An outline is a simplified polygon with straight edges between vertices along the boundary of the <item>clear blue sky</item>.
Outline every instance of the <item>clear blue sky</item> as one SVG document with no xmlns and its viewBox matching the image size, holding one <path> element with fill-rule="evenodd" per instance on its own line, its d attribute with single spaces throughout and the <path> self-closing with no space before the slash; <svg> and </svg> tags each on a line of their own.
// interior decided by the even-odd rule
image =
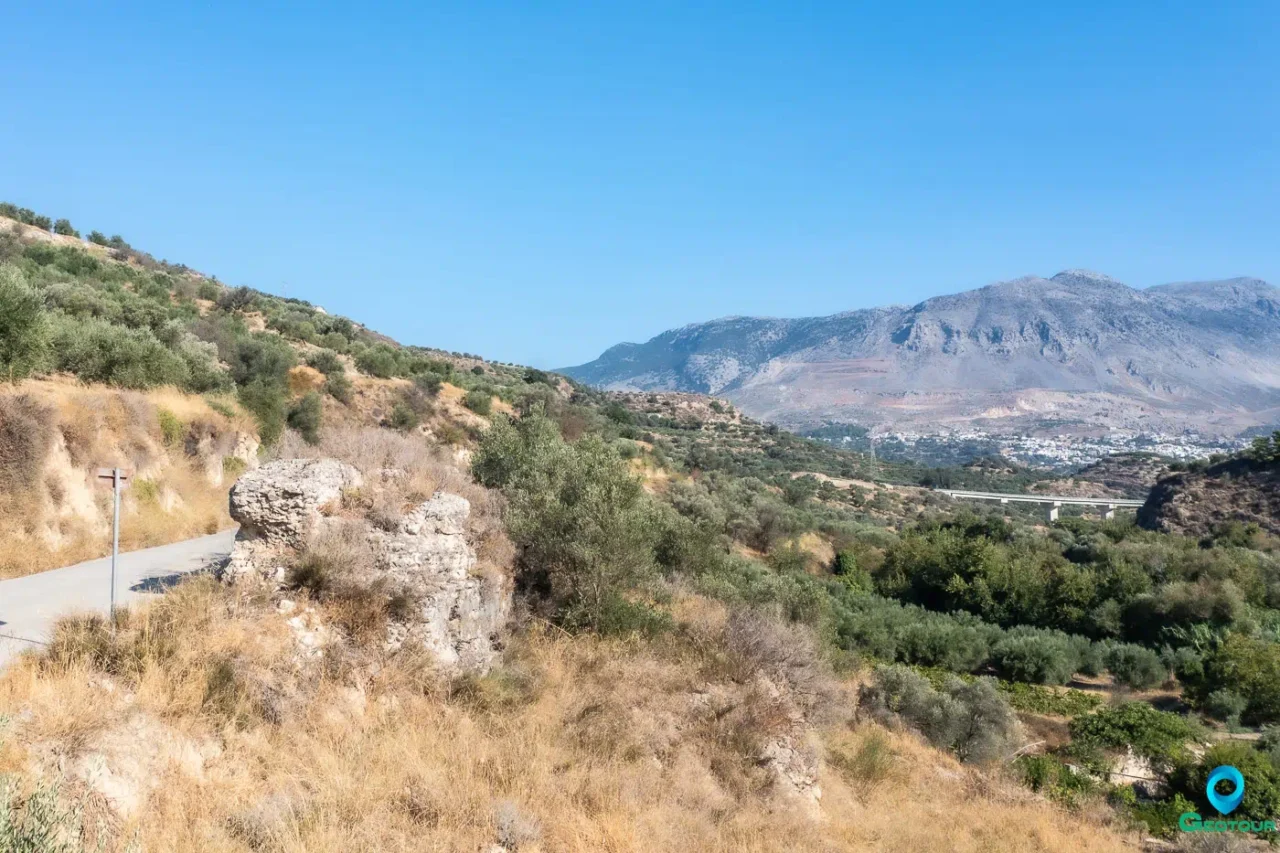
<svg viewBox="0 0 1280 853">
<path fill-rule="evenodd" d="M 0 28 L 0 197 L 126 238 L 142 248 L 241 284 L 308 299 L 402 340 L 552 368 L 589 360 L 609 345 L 726 314 L 809 315 L 921 299 L 1023 274 L 1088 266 L 1135 285 L 1249 274 L 1280 281 L 1280 2 L 1252 3 L 733 3 L 341 4 L 114 4 L 17 3 L 6 8 Z"/>
</svg>

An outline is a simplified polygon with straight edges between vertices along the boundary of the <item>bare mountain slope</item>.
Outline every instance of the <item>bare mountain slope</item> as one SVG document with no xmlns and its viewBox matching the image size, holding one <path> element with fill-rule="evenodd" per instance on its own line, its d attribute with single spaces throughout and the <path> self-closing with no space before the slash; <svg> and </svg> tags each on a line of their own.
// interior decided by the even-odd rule
<svg viewBox="0 0 1280 853">
<path fill-rule="evenodd" d="M 1072 269 L 1047 279 L 1029 276 L 904 307 L 867 309 L 818 318 L 782 319 L 732 317 L 665 332 L 646 343 L 617 345 L 590 363 L 564 371 L 575 378 L 612 389 L 701 391 L 728 397 L 752 415 L 799 427 L 827 420 L 923 427 L 969 424 L 986 427 L 1125 428 L 1173 430 L 1189 427 L 1225 434 L 1280 419 L 1280 290 L 1258 279 L 1178 283 L 1138 291 L 1101 274 Z"/>
</svg>

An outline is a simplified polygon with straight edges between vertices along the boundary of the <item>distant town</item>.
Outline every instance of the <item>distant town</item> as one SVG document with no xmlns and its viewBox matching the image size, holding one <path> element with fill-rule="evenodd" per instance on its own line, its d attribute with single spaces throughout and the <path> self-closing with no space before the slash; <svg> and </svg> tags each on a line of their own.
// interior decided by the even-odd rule
<svg viewBox="0 0 1280 853">
<path fill-rule="evenodd" d="M 907 459 L 941 465 L 963 464 L 977 458 L 999 456 L 1024 465 L 1059 470 L 1077 469 L 1111 455 L 1127 453 L 1147 453 L 1178 460 L 1188 460 L 1235 452 L 1247 445 L 1247 440 L 1202 435 L 1190 432 L 1176 435 L 1117 432 L 1102 437 L 999 435 L 977 429 L 944 434 L 921 434 L 905 432 L 892 432 L 874 435 L 874 446 L 870 435 L 864 432 L 834 436 L 827 431 L 812 431 L 811 437 L 848 449 L 874 452 L 885 459 Z"/>
</svg>

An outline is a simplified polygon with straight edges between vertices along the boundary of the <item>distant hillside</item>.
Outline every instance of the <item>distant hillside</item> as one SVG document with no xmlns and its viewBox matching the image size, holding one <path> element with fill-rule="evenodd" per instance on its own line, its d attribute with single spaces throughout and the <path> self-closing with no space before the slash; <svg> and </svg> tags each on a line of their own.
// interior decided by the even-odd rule
<svg viewBox="0 0 1280 853">
<path fill-rule="evenodd" d="M 1199 466 L 1160 479 L 1151 490 L 1145 504 L 1138 513 L 1138 522 L 1149 529 L 1195 536 L 1247 536 L 1251 527 L 1280 536 L 1280 431 L 1269 438 L 1257 438 L 1248 452 L 1203 467 Z"/>
<path fill-rule="evenodd" d="M 726 396 L 750 415 L 797 428 L 834 422 L 923 427 L 966 425 L 1026 430 L 1048 425 L 1058 431 L 1118 428 L 1176 431 L 1188 427 L 1225 435 L 1280 420 L 1280 290 L 1258 279 L 1184 283 L 1136 290 L 1098 273 L 1067 270 L 1048 279 L 1030 276 L 905 307 L 872 308 L 818 318 L 784 319 L 733 317 L 667 331 L 644 344 L 619 344 L 588 364 L 564 369 L 573 378 L 610 389 L 695 391 Z"/>
<path fill-rule="evenodd" d="M 1144 499 L 1158 479 L 1168 473 L 1172 461 L 1153 454 L 1139 453 L 1111 455 L 1076 472 L 1075 479 L 1099 484 L 1125 497 Z"/>
</svg>

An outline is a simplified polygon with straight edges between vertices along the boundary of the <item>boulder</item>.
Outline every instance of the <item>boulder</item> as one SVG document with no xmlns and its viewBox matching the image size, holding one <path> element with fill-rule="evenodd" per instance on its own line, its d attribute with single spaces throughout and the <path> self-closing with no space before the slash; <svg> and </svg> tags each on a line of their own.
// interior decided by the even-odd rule
<svg viewBox="0 0 1280 853">
<path fill-rule="evenodd" d="M 320 507 L 340 498 L 344 489 L 359 487 L 362 483 L 361 474 L 353 467 L 333 459 L 287 459 L 270 462 L 241 478 L 229 492 L 230 516 L 241 525 L 237 539 L 252 539 L 299 548 L 304 546 L 320 520 Z"/>
<path fill-rule="evenodd" d="M 220 577 L 231 582 L 257 577 L 278 584 L 282 583 L 287 565 L 296 551 L 304 547 L 320 526 L 323 506 L 340 499 L 344 489 L 360 487 L 362 477 L 354 467 L 333 459 L 288 459 L 270 462 L 241 477 L 229 492 L 229 515 L 240 524 L 229 561 L 221 568 Z"/>
</svg>

